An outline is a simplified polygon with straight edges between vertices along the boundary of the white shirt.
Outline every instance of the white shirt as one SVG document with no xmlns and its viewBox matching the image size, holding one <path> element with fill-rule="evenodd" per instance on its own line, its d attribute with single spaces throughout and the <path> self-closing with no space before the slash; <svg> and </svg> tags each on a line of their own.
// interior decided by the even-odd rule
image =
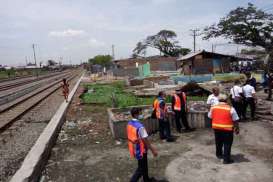
<svg viewBox="0 0 273 182">
<path fill-rule="evenodd" d="M 209 96 L 207 100 L 207 104 L 211 106 L 213 106 L 219 103 L 219 101 L 218 97 L 213 94 L 209 95 Z"/>
<path fill-rule="evenodd" d="M 146 129 L 144 127 L 140 127 L 138 131 L 138 133 L 139 137 L 143 139 L 148 137 L 148 135 Z M 140 121 L 134 118 L 131 120 L 135 121 L 139 121 L 138 122 Z"/>
<path fill-rule="evenodd" d="M 230 113 L 232 117 L 232 120 L 235 121 L 239 120 L 239 117 L 236 111 L 232 106 L 230 112 Z M 212 110 L 211 108 L 208 114 L 208 117 L 211 118 L 211 110 Z M 221 103 L 222 102 L 218 103 L 221 104 Z"/>
<path fill-rule="evenodd" d="M 243 90 L 244 95 L 246 98 L 250 98 L 254 96 L 251 94 L 255 94 L 256 93 L 254 87 L 248 84 L 244 86 L 243 86 L 242 90 Z"/>
<path fill-rule="evenodd" d="M 235 97 L 241 97 L 240 94 L 244 92 L 243 91 L 241 87 L 236 85 L 235 86 L 231 88 L 230 93 L 231 94 L 233 99 L 235 99 Z"/>
</svg>

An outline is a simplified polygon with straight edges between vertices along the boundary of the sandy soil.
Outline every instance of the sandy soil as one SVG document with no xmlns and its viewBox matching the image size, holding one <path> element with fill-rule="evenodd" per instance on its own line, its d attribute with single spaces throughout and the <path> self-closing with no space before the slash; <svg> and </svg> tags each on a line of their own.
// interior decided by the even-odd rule
<svg viewBox="0 0 273 182">
<path fill-rule="evenodd" d="M 177 181 L 194 182 L 198 181 L 211 182 L 217 182 L 221 181 L 225 182 L 234 181 L 242 182 L 246 181 L 253 182 L 271 182 L 273 178 L 273 128 L 272 123 L 264 121 L 257 121 L 241 123 L 241 131 L 240 135 L 235 137 L 232 153 L 236 163 L 224 166 L 215 156 L 214 135 L 210 129 L 204 129 L 189 133 L 178 134 L 174 133 L 178 138 L 175 143 L 167 143 L 158 140 L 158 135 L 154 135 L 150 137 L 159 152 L 159 157 L 153 158 L 149 153 L 149 170 L 150 176 L 154 176 L 158 178 L 176 182 Z M 136 167 L 136 161 L 129 158 L 126 141 L 116 141 L 111 137 L 106 110 L 105 106 L 91 105 L 76 105 L 79 101 L 76 96 L 71 106 L 67 117 L 67 121 L 63 127 L 52 153 L 42 177 L 45 181 L 68 182 L 78 181 L 81 182 L 91 181 L 100 182 L 124 182 L 128 181 Z"/>
</svg>

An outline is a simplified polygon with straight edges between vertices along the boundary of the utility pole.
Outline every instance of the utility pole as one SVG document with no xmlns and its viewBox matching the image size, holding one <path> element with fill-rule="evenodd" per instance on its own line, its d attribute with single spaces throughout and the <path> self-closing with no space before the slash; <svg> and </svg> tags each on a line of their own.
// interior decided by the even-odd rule
<svg viewBox="0 0 273 182">
<path fill-rule="evenodd" d="M 112 45 L 112 60 L 115 60 L 115 47 L 116 46 Z"/>
<path fill-rule="evenodd" d="M 190 35 L 193 36 L 193 40 L 194 42 L 193 41 L 194 47 L 194 53 L 196 50 L 196 37 L 201 35 L 201 33 L 197 33 L 201 30 L 197 29 L 192 29 L 190 30 L 193 34 Z"/>
<path fill-rule="evenodd" d="M 37 78 L 38 76 L 37 63 L 35 51 L 35 44 L 32 44 L 33 52 L 35 64 L 36 74 Z"/>
</svg>

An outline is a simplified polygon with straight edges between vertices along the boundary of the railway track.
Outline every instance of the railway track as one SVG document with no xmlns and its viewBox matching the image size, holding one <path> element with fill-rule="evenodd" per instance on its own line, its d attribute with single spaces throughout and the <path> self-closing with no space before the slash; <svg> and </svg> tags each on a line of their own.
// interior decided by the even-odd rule
<svg viewBox="0 0 273 182">
<path fill-rule="evenodd" d="M 21 97 L 25 97 L 23 96 L 26 95 L 37 90 L 45 85 L 47 85 L 54 82 L 59 79 L 64 77 L 67 73 L 61 73 L 63 74 L 54 75 L 49 78 L 42 79 L 42 80 L 31 83 L 26 84 L 21 86 L 14 87 L 7 90 L 1 91 L 0 92 L 0 111 L 4 110 L 2 109 L 3 105 L 7 106 L 8 105 L 15 100 Z"/>
<path fill-rule="evenodd" d="M 40 88 L 20 98 L 13 103 L 0 108 L 0 133 L 1 133 L 11 126 L 13 122 L 20 118 L 23 115 L 28 111 L 57 90 L 61 87 L 60 83 L 62 79 L 60 78 L 60 79 L 54 82 Z M 79 75 L 79 71 L 76 71 L 72 73 L 68 73 L 65 77 L 61 77 L 65 78 L 69 81 L 70 81 Z"/>
<path fill-rule="evenodd" d="M 54 73 L 38 77 L 37 78 L 33 77 L 19 78 L 21 79 L 8 80 L 4 82 L 0 82 L 0 91 L 2 91 L 9 90 L 9 89 L 21 86 L 27 84 L 40 81 L 41 80 L 49 78 L 53 76 L 56 76 L 64 73 L 66 72 L 57 72 L 59 73 Z"/>
</svg>

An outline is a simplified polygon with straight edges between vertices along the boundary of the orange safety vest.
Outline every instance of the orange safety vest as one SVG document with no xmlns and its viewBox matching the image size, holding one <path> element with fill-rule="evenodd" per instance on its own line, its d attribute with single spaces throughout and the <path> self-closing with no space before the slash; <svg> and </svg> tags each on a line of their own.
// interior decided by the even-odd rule
<svg viewBox="0 0 273 182">
<path fill-rule="evenodd" d="M 141 159 L 146 151 L 145 145 L 142 139 L 139 137 L 138 132 L 139 128 L 144 127 L 139 121 L 136 121 L 132 120 L 128 122 L 127 127 L 128 146 L 129 151 L 132 158 Z"/>
<path fill-rule="evenodd" d="M 165 104 L 165 106 L 162 112 L 162 109 L 160 107 L 160 101 L 161 100 L 157 99 L 154 101 L 153 108 L 156 112 L 156 118 L 158 119 L 162 119 L 166 112 L 167 112 L 167 108 Z M 163 112 L 165 113 L 162 113 Z"/>
<path fill-rule="evenodd" d="M 231 107 L 227 104 L 217 104 L 219 105 L 212 106 L 211 110 L 212 126 L 213 129 L 216 129 L 229 131 L 233 131 L 233 122 L 232 117 L 230 111 L 231 111 Z"/>
<path fill-rule="evenodd" d="M 174 106 L 174 110 L 179 111 L 181 111 L 181 102 L 180 97 L 176 94 L 174 94 L 175 102 Z M 186 106 L 186 95 L 183 91 L 182 93 L 183 99 Z"/>
</svg>

